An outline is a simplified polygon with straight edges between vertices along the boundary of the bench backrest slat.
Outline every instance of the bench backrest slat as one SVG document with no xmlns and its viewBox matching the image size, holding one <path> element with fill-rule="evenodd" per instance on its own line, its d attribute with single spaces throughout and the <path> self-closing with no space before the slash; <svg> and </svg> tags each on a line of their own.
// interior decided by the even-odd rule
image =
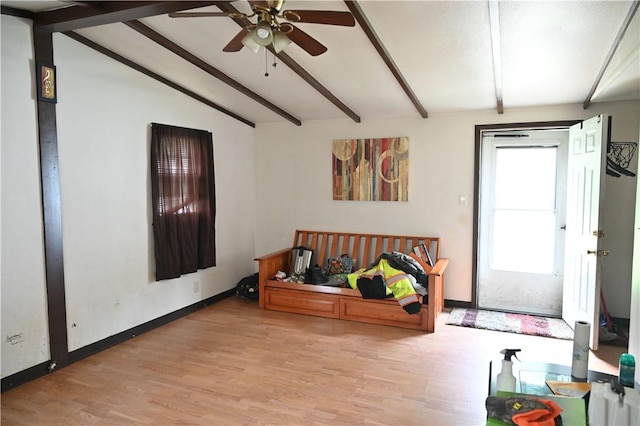
<svg viewBox="0 0 640 426">
<path fill-rule="evenodd" d="M 312 234 L 311 242 L 310 245 L 311 247 L 315 247 L 317 246 L 317 242 L 318 236 L 317 234 Z"/>
<path fill-rule="evenodd" d="M 304 246 L 314 250 L 313 264 L 326 265 L 329 257 L 337 257 L 347 252 L 354 260 L 356 268 L 366 267 L 384 252 L 397 251 L 408 254 L 419 244 L 425 244 L 435 263 L 439 257 L 439 237 L 406 236 L 375 234 L 361 234 L 341 232 L 311 231 L 307 230 L 296 230 L 294 237 L 293 246 Z"/>
<path fill-rule="evenodd" d="M 320 250 L 318 253 L 317 259 L 324 259 L 326 256 L 327 243 L 328 239 L 328 234 L 326 233 L 322 233 L 321 236 L 321 245 Z M 317 245 L 316 248 L 317 250 Z"/>
<path fill-rule="evenodd" d="M 330 253 L 332 257 L 335 257 L 337 252 L 337 248 L 339 243 L 339 235 L 335 235 L 335 233 L 332 237 L 331 249 Z"/>
<path fill-rule="evenodd" d="M 345 235 L 343 238 L 342 247 L 340 251 L 341 253 L 342 254 L 351 252 L 350 247 L 351 239 L 351 235 Z"/>
<path fill-rule="evenodd" d="M 405 237 L 401 237 L 400 240 L 400 248 L 403 252 L 406 251 L 407 243 L 407 239 Z"/>
<path fill-rule="evenodd" d="M 360 253 L 360 250 L 361 238 L 358 236 L 353 235 L 353 246 L 350 253 L 352 257 L 356 263 L 355 267 L 360 269 L 361 265 L 357 260 Z"/>
</svg>

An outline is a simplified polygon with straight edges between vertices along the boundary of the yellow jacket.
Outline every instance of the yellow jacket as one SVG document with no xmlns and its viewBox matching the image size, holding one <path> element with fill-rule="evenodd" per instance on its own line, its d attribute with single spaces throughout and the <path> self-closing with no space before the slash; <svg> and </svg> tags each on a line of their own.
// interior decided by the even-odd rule
<svg viewBox="0 0 640 426">
<path fill-rule="evenodd" d="M 376 265 L 368 269 L 361 269 L 347 276 L 349 284 L 353 289 L 359 289 L 365 299 L 375 298 L 379 299 L 383 299 L 392 295 L 404 310 L 411 314 L 420 312 L 420 297 L 416 292 L 408 274 L 390 266 L 386 259 L 381 259 Z"/>
</svg>

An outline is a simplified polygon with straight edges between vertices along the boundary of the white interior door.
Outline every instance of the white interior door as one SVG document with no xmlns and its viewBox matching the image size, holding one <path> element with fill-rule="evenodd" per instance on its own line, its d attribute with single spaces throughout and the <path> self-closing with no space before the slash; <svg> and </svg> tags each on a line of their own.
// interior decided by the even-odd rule
<svg viewBox="0 0 640 426">
<path fill-rule="evenodd" d="M 481 173 L 478 266 L 478 308 L 513 312 L 520 312 L 560 317 L 562 309 L 563 288 L 565 199 L 566 187 L 566 155 L 568 143 L 568 130 L 530 130 L 492 133 L 483 136 L 481 156 Z"/>
<path fill-rule="evenodd" d="M 562 317 L 572 328 L 577 320 L 590 322 L 591 330 L 590 347 L 595 351 L 598 345 L 600 306 L 601 268 L 597 258 L 609 254 L 599 244 L 604 232 L 599 226 L 603 216 L 604 183 L 606 168 L 606 141 L 608 140 L 609 116 L 603 114 L 570 127 L 568 163 L 567 221 L 565 259 L 565 268 Z"/>
</svg>

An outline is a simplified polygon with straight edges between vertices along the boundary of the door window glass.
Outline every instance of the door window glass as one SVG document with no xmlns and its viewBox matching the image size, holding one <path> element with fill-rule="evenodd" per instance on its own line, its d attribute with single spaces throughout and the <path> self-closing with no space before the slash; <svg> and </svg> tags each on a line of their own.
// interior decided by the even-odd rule
<svg viewBox="0 0 640 426">
<path fill-rule="evenodd" d="M 557 147 L 500 147 L 496 149 L 494 186 L 495 192 L 493 223 L 493 239 L 490 267 L 497 270 L 551 274 L 554 270 L 555 255 L 556 197 L 556 173 Z"/>
</svg>

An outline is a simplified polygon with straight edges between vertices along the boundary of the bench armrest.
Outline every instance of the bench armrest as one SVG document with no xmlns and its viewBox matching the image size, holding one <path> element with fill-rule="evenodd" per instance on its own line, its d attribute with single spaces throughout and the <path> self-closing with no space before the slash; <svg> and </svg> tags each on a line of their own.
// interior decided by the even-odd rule
<svg viewBox="0 0 640 426">
<path fill-rule="evenodd" d="M 449 262 L 449 258 L 439 258 L 436 263 L 432 269 L 428 274 L 429 275 L 435 275 L 440 276 L 444 275 L 444 273 Z"/>
<path fill-rule="evenodd" d="M 275 257 L 279 257 L 285 254 L 289 255 L 290 254 L 292 249 L 290 248 L 286 248 L 288 249 L 282 249 L 265 255 L 254 258 L 255 261 L 267 260 L 272 258 Z"/>
<path fill-rule="evenodd" d="M 440 258 L 429 273 L 427 274 L 428 278 L 428 302 L 430 309 L 434 310 L 435 316 L 444 309 L 444 281 L 445 283 L 444 274 L 450 259 L 445 258 Z"/>
<path fill-rule="evenodd" d="M 289 266 L 291 254 L 291 248 L 279 250 L 253 259 L 258 262 L 259 282 L 259 308 L 264 308 L 264 288 L 266 281 L 270 279 L 279 271 L 287 272 L 289 270 Z"/>
</svg>

